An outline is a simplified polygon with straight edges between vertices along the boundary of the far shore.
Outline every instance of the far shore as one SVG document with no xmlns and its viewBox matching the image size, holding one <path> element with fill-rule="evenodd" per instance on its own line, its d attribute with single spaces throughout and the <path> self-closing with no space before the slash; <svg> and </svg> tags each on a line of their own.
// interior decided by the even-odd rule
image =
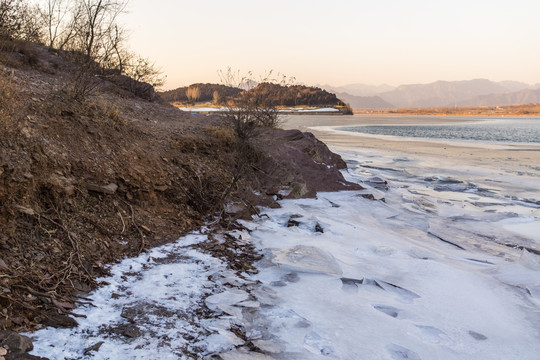
<svg viewBox="0 0 540 360">
<path fill-rule="evenodd" d="M 532 104 L 510 105 L 488 106 L 464 107 L 434 107 L 412 108 L 399 108 L 374 110 L 364 109 L 354 109 L 355 114 L 402 115 L 414 115 L 455 116 L 465 116 L 482 117 L 486 116 L 495 117 L 540 117 L 540 104 L 530 103 Z"/>
<path fill-rule="evenodd" d="M 405 156 L 417 158 L 425 158 L 452 166 L 461 166 L 465 164 L 476 166 L 495 166 L 503 171 L 508 170 L 521 172 L 526 176 L 540 177 L 540 145 L 531 145 L 497 144 L 485 146 L 473 143 L 444 141 L 438 140 L 417 139 L 370 135 L 336 130 L 335 128 L 341 126 L 364 125 L 382 125 L 443 124 L 482 121 L 476 117 L 460 118 L 432 116 L 361 115 L 346 117 L 327 117 L 323 116 L 303 117 L 285 117 L 283 124 L 284 129 L 297 129 L 311 132 L 320 140 L 324 142 L 335 151 L 373 151 L 392 156 Z"/>
</svg>

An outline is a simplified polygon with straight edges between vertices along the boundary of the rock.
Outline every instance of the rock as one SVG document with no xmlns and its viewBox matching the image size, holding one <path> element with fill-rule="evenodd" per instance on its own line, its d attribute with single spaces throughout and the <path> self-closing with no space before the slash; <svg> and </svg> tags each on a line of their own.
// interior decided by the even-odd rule
<svg viewBox="0 0 540 360">
<path fill-rule="evenodd" d="M 33 349 L 33 345 L 31 339 L 28 337 L 9 330 L 0 331 L 0 348 L 7 349 L 9 354 L 8 356 L 16 354 L 23 354 Z"/>
<path fill-rule="evenodd" d="M 6 360 L 49 360 L 48 358 L 42 357 L 37 356 L 26 353 L 21 353 L 23 354 L 9 355 L 6 358 Z"/>
<path fill-rule="evenodd" d="M 123 335 L 130 338 L 135 338 L 140 337 L 142 333 L 141 332 L 139 328 L 135 325 L 127 325 L 123 331 L 122 334 Z"/>
<path fill-rule="evenodd" d="M 315 228 L 315 232 L 324 233 L 324 229 L 322 227 L 319 223 L 316 223 Z"/>
<path fill-rule="evenodd" d="M 102 186 L 94 184 L 87 184 L 86 187 L 87 190 L 104 194 L 110 195 L 114 194 L 117 190 L 118 189 L 118 185 L 114 183 L 111 183 L 105 186 Z"/>
<path fill-rule="evenodd" d="M 300 222 L 292 219 L 291 217 L 288 221 L 287 226 L 288 227 L 298 227 L 300 224 Z"/>
<path fill-rule="evenodd" d="M 122 310 L 121 314 L 120 316 L 130 321 L 131 322 L 133 322 L 137 314 L 137 310 L 134 308 L 124 307 Z"/>
<path fill-rule="evenodd" d="M 369 194 L 370 193 L 366 194 L 361 194 L 360 196 L 366 199 L 372 200 L 376 200 L 373 194 Z"/>
<path fill-rule="evenodd" d="M 85 355 L 89 355 L 93 352 L 95 351 L 99 351 L 100 348 L 104 342 L 102 341 L 99 342 L 85 349 L 84 354 Z"/>
<path fill-rule="evenodd" d="M 68 316 L 59 314 L 55 311 L 51 311 L 44 316 L 46 316 L 42 323 L 46 326 L 51 326 L 57 328 L 71 328 L 75 327 L 79 325 L 76 320 Z"/>
<path fill-rule="evenodd" d="M 301 198 L 308 193 L 308 189 L 306 183 L 294 182 L 291 186 L 291 191 L 289 195 L 286 197 L 291 198 Z"/>
<path fill-rule="evenodd" d="M 155 190 L 161 192 L 165 192 L 168 188 L 168 186 L 164 185 L 159 185 L 161 186 L 157 186 L 156 185 Z"/>
<path fill-rule="evenodd" d="M 7 350 L 5 348 L 1 347 L 0 348 L 0 356 L 3 356 L 7 354 Z"/>
<path fill-rule="evenodd" d="M 53 188 L 57 189 L 61 192 L 68 196 L 74 195 L 73 194 L 75 190 L 75 186 L 73 184 L 74 180 L 70 178 L 67 178 L 61 175 L 57 174 L 53 174 L 49 177 L 48 182 Z"/>
</svg>

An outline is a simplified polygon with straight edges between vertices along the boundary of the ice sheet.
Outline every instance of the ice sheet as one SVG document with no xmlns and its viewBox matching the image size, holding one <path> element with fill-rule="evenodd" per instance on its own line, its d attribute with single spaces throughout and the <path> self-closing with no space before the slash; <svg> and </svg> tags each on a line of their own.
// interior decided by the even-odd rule
<svg viewBox="0 0 540 360">
<path fill-rule="evenodd" d="M 281 209 L 260 209 L 266 216 L 242 223 L 252 232 L 230 233 L 236 238 L 252 242 L 265 257 L 257 264 L 260 273 L 255 275 L 239 274 L 227 268 L 227 264 L 190 246 L 209 239 L 203 234 L 195 234 L 136 258 L 126 260 L 111 268 L 112 276 L 103 280 L 110 284 L 90 295 L 94 305 L 74 310 L 87 316 L 77 328 L 69 330 L 45 329 L 35 333 L 35 354 L 55 359 L 186 359 L 190 358 L 255 359 L 443 359 L 511 359 L 538 360 L 540 352 L 540 279 L 538 226 L 540 214 L 538 179 L 494 166 L 471 166 L 449 167 L 410 155 L 384 154 L 373 151 L 350 150 L 342 153 L 349 166 L 346 177 L 367 187 L 362 191 L 318 194 L 317 199 L 283 200 Z M 140 336 L 125 336 L 134 332 L 132 325 L 136 325 Z M 103 341 L 99 350 L 85 350 Z M 297 226 L 287 227 L 291 218 L 298 222 Z M 365 198 L 365 194 L 373 194 L 376 201 Z"/>
</svg>

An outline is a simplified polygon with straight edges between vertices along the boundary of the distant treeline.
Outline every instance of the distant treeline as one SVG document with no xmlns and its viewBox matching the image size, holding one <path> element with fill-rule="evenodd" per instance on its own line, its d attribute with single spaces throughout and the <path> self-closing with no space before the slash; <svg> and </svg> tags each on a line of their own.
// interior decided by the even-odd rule
<svg viewBox="0 0 540 360">
<path fill-rule="evenodd" d="M 267 83 L 262 83 L 249 90 L 245 90 L 218 84 L 196 84 L 167 91 L 160 93 L 160 95 L 166 102 L 211 102 L 217 105 L 225 105 L 229 99 L 233 99 L 243 92 L 250 93 L 262 93 L 268 103 L 274 106 L 342 106 L 345 104 L 333 94 L 320 88 L 297 85 L 285 86 L 277 84 Z"/>
<path fill-rule="evenodd" d="M 216 102 L 220 103 L 225 99 L 236 96 L 244 90 L 219 84 L 201 83 L 193 84 L 187 87 L 182 87 L 172 90 L 161 92 L 160 95 L 162 99 L 168 102 L 186 102 L 190 101 L 201 102 Z"/>
<path fill-rule="evenodd" d="M 271 105 L 280 106 L 344 106 L 343 102 L 337 98 L 335 94 L 330 93 L 320 88 L 299 85 L 283 86 L 278 84 L 266 83 L 262 83 L 247 92 L 255 92 L 263 94 Z"/>
</svg>

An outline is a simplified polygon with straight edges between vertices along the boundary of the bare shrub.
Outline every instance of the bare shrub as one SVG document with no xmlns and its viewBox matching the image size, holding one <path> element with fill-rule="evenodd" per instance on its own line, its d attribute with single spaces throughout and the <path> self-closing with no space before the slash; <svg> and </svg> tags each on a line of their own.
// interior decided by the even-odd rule
<svg viewBox="0 0 540 360">
<path fill-rule="evenodd" d="M 73 52 L 71 56 L 72 61 L 77 65 L 75 69 L 71 74 L 71 79 L 66 92 L 73 100 L 82 101 L 92 94 L 93 94 L 96 89 L 99 85 L 99 78 L 96 76 L 99 71 L 99 65 L 90 59 L 78 52 Z"/>
<path fill-rule="evenodd" d="M 345 115 L 351 115 L 355 114 L 353 112 L 352 106 L 351 108 L 350 104 L 346 103 L 343 107 L 340 108 L 340 112 Z"/>
<path fill-rule="evenodd" d="M 127 58 L 126 64 L 122 69 L 118 69 L 123 73 L 136 81 L 146 83 L 150 85 L 155 88 L 159 88 L 164 85 L 165 79 L 161 70 L 151 61 L 147 58 L 144 58 L 140 56 L 136 56 L 131 54 Z"/>
<path fill-rule="evenodd" d="M 218 71 L 221 81 L 224 85 L 245 90 L 233 98 L 228 98 L 227 105 L 228 110 L 226 115 L 231 125 L 239 139 L 246 140 L 256 135 L 259 129 L 265 127 L 273 128 L 278 126 L 280 122 L 280 112 L 278 106 L 274 103 L 261 91 L 257 91 L 256 87 L 266 83 L 278 84 L 282 86 L 287 86 L 294 82 L 294 78 L 290 78 L 279 73 L 274 76 L 272 71 L 267 72 L 265 75 L 255 78 L 251 71 L 243 75 L 239 72 L 229 68 L 224 71 Z"/>
<path fill-rule="evenodd" d="M 230 147 L 236 143 L 235 133 L 230 129 L 232 128 L 224 127 L 210 126 L 205 128 L 205 132 L 213 138 L 225 146 Z"/>
</svg>

